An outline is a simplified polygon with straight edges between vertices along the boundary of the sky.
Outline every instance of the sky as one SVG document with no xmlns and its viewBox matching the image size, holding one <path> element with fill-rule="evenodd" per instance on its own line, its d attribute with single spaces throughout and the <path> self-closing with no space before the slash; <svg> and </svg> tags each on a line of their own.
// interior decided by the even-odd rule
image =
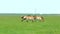
<svg viewBox="0 0 60 34">
<path fill-rule="evenodd" d="M 60 14 L 60 0 L 0 0 L 0 13 L 28 13 L 37 14 L 35 13 L 40 14 Z"/>
</svg>

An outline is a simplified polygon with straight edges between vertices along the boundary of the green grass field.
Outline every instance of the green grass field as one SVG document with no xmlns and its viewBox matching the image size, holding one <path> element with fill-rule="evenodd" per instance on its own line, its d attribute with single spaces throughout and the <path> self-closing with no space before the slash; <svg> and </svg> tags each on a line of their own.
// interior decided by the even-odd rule
<svg viewBox="0 0 60 34">
<path fill-rule="evenodd" d="M 23 21 L 22 23 L 20 16 L 0 16 L 0 34 L 60 34 L 60 16 L 45 16 L 44 19 L 45 17 L 45 22 L 35 21 L 34 22 L 28 21 L 29 22 Z"/>
</svg>

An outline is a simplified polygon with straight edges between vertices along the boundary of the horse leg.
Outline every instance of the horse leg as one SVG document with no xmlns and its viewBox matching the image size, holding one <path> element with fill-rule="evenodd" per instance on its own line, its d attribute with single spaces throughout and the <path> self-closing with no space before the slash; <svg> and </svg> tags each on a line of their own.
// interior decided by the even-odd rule
<svg viewBox="0 0 60 34">
<path fill-rule="evenodd" d="M 26 18 L 25 18 L 20 21 L 22 21 L 26 20 Z"/>
<path fill-rule="evenodd" d="M 33 23 L 33 20 L 32 21 Z"/>
<path fill-rule="evenodd" d="M 20 20 L 23 21 L 25 20 Z"/>
<path fill-rule="evenodd" d="M 34 20 L 33 18 L 32 23 Z"/>
<path fill-rule="evenodd" d="M 27 21 L 28 23 L 28 20 Z"/>
<path fill-rule="evenodd" d="M 44 22 L 43 18 L 41 21 L 42 22 Z"/>
</svg>

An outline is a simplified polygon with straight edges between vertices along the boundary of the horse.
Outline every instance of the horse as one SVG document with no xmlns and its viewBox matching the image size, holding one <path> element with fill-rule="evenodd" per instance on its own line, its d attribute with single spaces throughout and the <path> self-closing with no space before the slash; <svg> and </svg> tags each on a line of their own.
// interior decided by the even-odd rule
<svg viewBox="0 0 60 34">
<path fill-rule="evenodd" d="M 42 21 L 40 22 L 44 22 L 44 17 L 42 16 L 34 16 L 35 18 L 36 19 Z"/>
<path fill-rule="evenodd" d="M 22 18 L 22 21 L 27 20 L 27 23 L 29 19 L 30 20 L 34 21 L 35 19 L 35 17 L 33 16 L 28 15 L 30 16 L 24 16 L 20 17 Z"/>
</svg>

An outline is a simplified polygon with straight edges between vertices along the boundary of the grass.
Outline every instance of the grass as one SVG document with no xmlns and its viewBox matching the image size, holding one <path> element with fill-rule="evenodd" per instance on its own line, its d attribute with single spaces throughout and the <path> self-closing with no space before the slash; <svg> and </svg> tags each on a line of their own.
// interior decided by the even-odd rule
<svg viewBox="0 0 60 34">
<path fill-rule="evenodd" d="M 20 16 L 0 16 L 0 34 L 60 34 L 60 16 L 45 16 L 45 22 L 41 22 L 37 21 L 33 22 L 29 21 L 28 22 L 24 21 L 22 23 Z"/>
</svg>

